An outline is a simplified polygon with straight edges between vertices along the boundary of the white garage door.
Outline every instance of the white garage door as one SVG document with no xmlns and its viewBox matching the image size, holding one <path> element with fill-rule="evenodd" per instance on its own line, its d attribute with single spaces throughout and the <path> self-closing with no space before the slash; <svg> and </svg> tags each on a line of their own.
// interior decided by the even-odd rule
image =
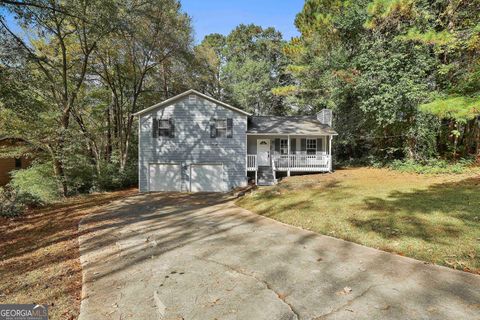
<svg viewBox="0 0 480 320">
<path fill-rule="evenodd" d="M 149 191 L 181 191 L 181 165 L 177 164 L 150 164 L 149 169 Z"/>
<path fill-rule="evenodd" d="M 223 192 L 227 191 L 226 185 L 224 179 L 224 173 L 223 166 L 218 164 L 195 164 L 191 166 L 191 175 L 190 173 L 191 181 L 191 192 Z"/>
</svg>

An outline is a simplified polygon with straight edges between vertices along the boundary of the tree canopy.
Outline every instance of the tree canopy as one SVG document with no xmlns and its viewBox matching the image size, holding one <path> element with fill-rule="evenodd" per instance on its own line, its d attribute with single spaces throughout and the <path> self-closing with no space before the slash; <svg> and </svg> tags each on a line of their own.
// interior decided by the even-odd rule
<svg viewBox="0 0 480 320">
<path fill-rule="evenodd" d="M 295 86 L 287 86 L 276 89 L 276 93 L 294 98 L 306 110 L 326 108 L 334 108 L 337 128 L 340 134 L 338 152 L 345 157 L 358 158 L 373 156 L 378 159 L 392 159 L 405 157 L 419 159 L 441 155 L 455 147 L 459 139 L 463 142 L 462 155 L 478 154 L 479 81 L 479 1 L 433 1 L 391 0 L 338 1 L 322 0 L 307 0 L 302 11 L 298 14 L 295 22 L 302 36 L 291 40 L 284 50 L 290 61 L 288 69 L 296 81 Z"/>
</svg>

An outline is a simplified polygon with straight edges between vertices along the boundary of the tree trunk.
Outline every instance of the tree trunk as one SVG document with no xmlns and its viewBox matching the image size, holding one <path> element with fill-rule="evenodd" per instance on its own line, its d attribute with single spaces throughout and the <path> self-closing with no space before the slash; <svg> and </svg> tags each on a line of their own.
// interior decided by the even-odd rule
<svg viewBox="0 0 480 320">
<path fill-rule="evenodd" d="M 169 94 L 167 78 L 167 69 L 165 65 L 166 62 L 163 62 L 162 65 L 163 80 L 163 84 L 164 98 L 167 99 Z"/>
<path fill-rule="evenodd" d="M 476 157 L 477 163 L 480 163 L 480 116 L 478 116 L 476 120 Z"/>
<path fill-rule="evenodd" d="M 457 132 L 458 128 L 456 122 L 454 125 L 454 131 L 452 131 L 453 139 L 453 160 L 456 160 L 457 154 L 458 136 Z"/>
<path fill-rule="evenodd" d="M 107 144 L 105 150 L 105 159 L 107 162 L 111 162 L 111 157 L 113 149 L 112 142 L 112 130 L 111 125 L 112 127 L 111 116 L 111 111 L 113 108 L 114 101 L 112 96 L 112 101 L 107 110 L 106 118 L 107 122 Z"/>
<path fill-rule="evenodd" d="M 415 153 L 416 146 L 416 142 L 415 137 L 409 136 L 407 139 L 407 147 L 408 159 L 411 160 L 416 160 L 416 151 Z"/>
<path fill-rule="evenodd" d="M 58 155 L 53 151 L 51 151 L 51 152 L 54 174 L 57 181 L 60 193 L 65 198 L 68 194 L 68 187 L 62 162 L 59 159 Z"/>
<path fill-rule="evenodd" d="M 61 188 L 61 192 L 64 197 L 68 196 L 68 189 L 67 178 L 65 174 L 63 158 L 64 149 L 65 145 L 65 135 L 69 127 L 70 119 L 70 107 L 67 100 L 63 104 L 63 113 L 61 119 L 61 127 L 62 129 L 60 133 L 58 143 L 55 151 L 53 155 L 54 172 Z"/>
<path fill-rule="evenodd" d="M 122 149 L 121 147 L 122 153 L 120 159 L 120 172 L 123 172 L 126 166 L 126 164 L 128 160 L 128 152 L 130 144 L 130 140 L 132 136 L 131 131 L 133 126 L 133 122 L 134 118 L 133 115 L 130 115 L 127 120 L 127 125 L 126 123 L 124 142 Z"/>
</svg>

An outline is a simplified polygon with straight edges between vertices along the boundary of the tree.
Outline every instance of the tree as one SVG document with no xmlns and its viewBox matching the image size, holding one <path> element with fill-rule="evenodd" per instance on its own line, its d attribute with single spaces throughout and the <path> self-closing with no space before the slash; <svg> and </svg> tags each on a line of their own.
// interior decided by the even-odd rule
<svg viewBox="0 0 480 320">
<path fill-rule="evenodd" d="M 467 2 L 459 1 L 454 2 L 438 1 L 433 4 L 424 1 L 394 0 L 355 1 L 307 0 L 303 9 L 298 15 L 295 22 L 302 35 L 292 40 L 284 49 L 291 62 L 288 69 L 295 79 L 295 85 L 279 87 L 275 92 L 296 100 L 301 113 L 331 107 L 336 113 L 335 124 L 340 134 L 337 144 L 339 153 L 343 158 L 374 156 L 378 159 L 402 158 L 421 159 L 431 157 L 443 150 L 438 135 L 441 131 L 440 121 L 419 106 L 439 96 L 462 95 L 473 98 L 478 94 L 477 47 L 478 1 Z"/>
<path fill-rule="evenodd" d="M 217 34 L 207 35 L 200 45 L 195 48 L 196 58 L 200 66 L 198 78 L 200 83 L 200 90 L 235 105 L 245 110 L 258 114 L 283 114 L 287 112 L 285 103 L 282 97 L 273 94 L 273 89 L 279 86 L 288 84 L 291 80 L 285 72 L 287 61 L 282 51 L 284 44 L 281 33 L 272 28 L 264 28 L 254 25 L 241 25 L 237 26 L 227 37 Z"/>
<path fill-rule="evenodd" d="M 36 100 L 40 100 L 48 111 L 48 117 L 55 121 L 49 129 L 55 131 L 46 144 L 51 153 L 55 173 L 64 195 L 68 194 L 68 185 L 65 173 L 65 149 L 72 118 L 82 127 L 82 119 L 78 109 L 78 98 L 81 93 L 87 74 L 88 67 L 92 53 L 98 42 L 108 34 L 112 28 L 110 24 L 111 15 L 116 12 L 112 2 L 105 1 L 75 2 L 60 4 L 43 1 L 32 1 L 32 5 L 27 6 L 19 4 L 6 5 L 5 9 L 14 15 L 26 32 L 28 36 L 21 36 L 15 33 L 1 16 L 0 22 L 2 41 L 7 51 L 7 58 L 3 63 L 11 67 L 16 63 L 10 59 L 12 53 L 24 59 L 25 69 L 35 81 L 28 82 L 30 89 L 35 92 Z M 96 152 L 96 147 L 93 140 L 82 130 L 91 152 Z M 6 108 L 30 108 L 30 106 L 14 105 L 5 105 Z M 29 117 L 27 109 L 22 112 L 16 111 L 17 115 Z M 27 117 L 22 120 L 28 121 Z"/>
<path fill-rule="evenodd" d="M 186 71 L 188 60 L 192 56 L 190 18 L 182 12 L 178 0 L 156 0 L 123 2 L 103 1 L 61 3 L 35 0 L 29 2 L 3 1 L 5 10 L 15 17 L 23 31 L 19 32 L 0 17 L 0 39 L 2 43 L 0 61 L 1 90 L 6 93 L 0 97 L 0 131 L 32 141 L 50 151 L 51 161 L 62 192 L 65 196 L 80 187 L 86 189 L 103 184 L 115 185 L 107 181 L 123 175 L 131 154 L 135 149 L 136 131 L 134 127 L 134 113 L 152 104 L 184 90 L 189 76 Z"/>
<path fill-rule="evenodd" d="M 436 60 L 434 66 L 432 81 L 432 89 L 426 103 L 420 106 L 420 110 L 438 117 L 447 126 L 446 134 L 441 134 L 438 143 L 440 149 L 448 151 L 451 147 L 453 158 L 457 158 L 457 151 L 460 143 L 463 156 L 475 153 L 480 160 L 479 148 L 480 142 L 479 124 L 480 110 L 480 36 L 479 19 L 480 1 L 439 1 L 433 6 L 427 3 L 419 2 L 404 4 L 403 11 L 410 13 L 403 16 L 405 27 L 403 32 L 396 38 L 411 45 L 428 48 Z M 389 6 L 378 6 L 378 1 L 373 1 L 371 10 L 375 12 L 370 22 L 375 29 L 379 25 L 385 25 L 395 11 Z"/>
<path fill-rule="evenodd" d="M 192 86 L 213 97 L 219 100 L 226 100 L 225 94 L 222 71 L 225 65 L 226 59 L 224 53 L 224 49 L 226 45 L 226 40 L 225 36 L 218 34 L 211 34 L 206 36 L 200 44 L 194 48 L 194 57 L 192 65 L 192 73 L 196 83 Z"/>
<path fill-rule="evenodd" d="M 107 144 L 107 158 L 110 158 L 112 150 L 116 151 L 119 163 L 119 168 L 122 172 L 127 164 L 131 141 L 133 135 L 134 113 L 147 106 L 177 93 L 180 88 L 176 88 L 170 77 L 169 70 L 176 60 L 182 60 L 184 55 L 189 51 L 192 39 L 191 35 L 190 18 L 186 15 L 180 12 L 180 6 L 177 0 L 152 0 L 132 2 L 124 4 L 121 8 L 122 15 L 117 28 L 107 39 L 97 46 L 94 56 L 94 63 L 91 67 L 93 73 L 98 75 L 111 94 L 109 105 L 106 110 Z M 148 95 L 156 92 L 155 100 L 149 99 Z"/>
</svg>

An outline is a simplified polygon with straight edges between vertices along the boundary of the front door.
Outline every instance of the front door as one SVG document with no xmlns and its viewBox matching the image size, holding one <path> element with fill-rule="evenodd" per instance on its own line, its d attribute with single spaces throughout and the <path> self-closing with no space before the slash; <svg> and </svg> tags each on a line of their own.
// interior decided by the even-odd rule
<svg viewBox="0 0 480 320">
<path fill-rule="evenodd" d="M 258 139 L 257 142 L 257 150 L 258 166 L 270 166 L 270 140 L 268 139 Z"/>
</svg>

